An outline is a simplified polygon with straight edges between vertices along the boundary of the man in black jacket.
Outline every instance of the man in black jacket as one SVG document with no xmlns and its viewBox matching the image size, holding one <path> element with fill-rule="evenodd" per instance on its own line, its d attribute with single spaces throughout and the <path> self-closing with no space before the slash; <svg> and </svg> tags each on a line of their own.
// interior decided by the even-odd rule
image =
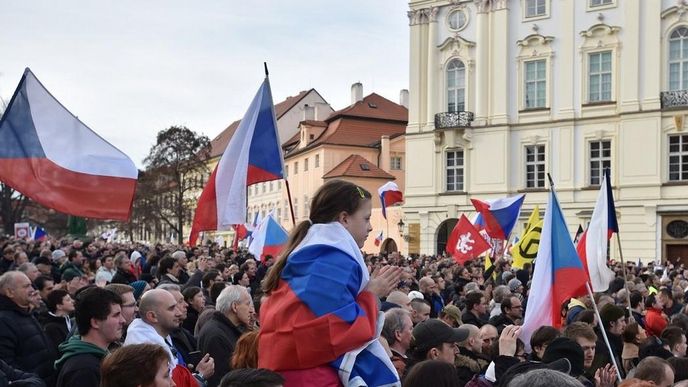
<svg viewBox="0 0 688 387">
<path fill-rule="evenodd" d="M 498 334 L 500 334 L 505 327 L 509 325 L 520 325 L 523 310 L 522 308 L 522 304 L 518 297 L 511 295 L 504 298 L 500 306 L 501 310 L 501 314 L 493 317 L 489 320 L 489 323 L 497 328 Z"/>
<path fill-rule="evenodd" d="M 202 353 L 208 353 L 215 361 L 215 373 L 208 381 L 208 387 L 218 386 L 223 376 L 230 371 L 230 361 L 237 341 L 243 332 L 249 328 L 255 312 L 252 300 L 246 288 L 238 285 L 230 285 L 222 291 L 216 302 L 216 310 L 209 321 L 204 324 L 199 334 L 198 346 Z"/>
<path fill-rule="evenodd" d="M 56 355 L 49 340 L 45 335 L 38 322 L 29 311 L 30 301 L 35 291 L 28 277 L 21 272 L 11 271 L 0 276 L 0 358 L 12 367 L 36 374 L 44 380 L 49 387 L 55 384 L 55 372 L 53 366 Z"/>
<path fill-rule="evenodd" d="M 98 387 L 100 383 L 100 364 L 102 360 L 108 353 L 108 346 L 121 337 L 125 320 L 121 312 L 122 300 L 120 296 L 111 291 L 95 287 L 84 291 L 77 297 L 76 314 L 76 323 L 81 337 L 74 336 L 59 346 L 61 358 L 55 362 L 55 367 L 58 371 L 57 387 L 65 386 Z"/>
</svg>

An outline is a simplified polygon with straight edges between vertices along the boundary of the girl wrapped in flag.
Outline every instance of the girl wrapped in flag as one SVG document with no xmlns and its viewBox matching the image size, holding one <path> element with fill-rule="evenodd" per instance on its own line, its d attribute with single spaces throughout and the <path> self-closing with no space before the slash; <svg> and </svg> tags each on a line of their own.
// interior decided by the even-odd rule
<svg viewBox="0 0 688 387">
<path fill-rule="evenodd" d="M 334 180 L 326 183 L 318 191 L 312 201 L 309 219 L 300 223 L 292 231 L 284 251 L 266 277 L 263 286 L 268 297 L 261 306 L 261 331 L 259 341 L 259 367 L 278 371 L 285 379 L 285 386 L 400 386 L 399 378 L 387 354 L 378 340 L 385 316 L 379 311 L 378 298 L 386 296 L 400 280 L 401 268 L 387 266 L 370 277 L 360 250 L 372 229 L 370 224 L 371 208 L 371 194 L 364 189 L 346 181 Z"/>
</svg>

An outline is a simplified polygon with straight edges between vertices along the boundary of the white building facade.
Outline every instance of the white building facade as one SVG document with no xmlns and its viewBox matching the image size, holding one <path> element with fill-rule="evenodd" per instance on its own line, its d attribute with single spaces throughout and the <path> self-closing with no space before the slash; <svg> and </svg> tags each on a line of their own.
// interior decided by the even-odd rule
<svg viewBox="0 0 688 387">
<path fill-rule="evenodd" d="M 544 209 L 547 199 L 547 172 L 552 175 L 571 233 L 589 221 L 598 192 L 603 168 L 610 168 L 624 257 L 628 260 L 683 259 L 688 263 L 688 133 L 684 128 L 684 116 L 688 111 L 688 6 L 679 0 L 506 0 L 442 1 L 420 0 L 409 2 L 410 48 L 409 120 L 406 139 L 407 170 L 404 212 L 410 240 L 417 240 L 415 253 L 434 254 L 443 250 L 447 234 L 461 213 L 473 213 L 470 197 L 485 199 L 527 193 L 521 216 L 524 222 L 536 204 Z M 614 240 L 611 257 L 618 259 L 619 251 Z"/>
</svg>

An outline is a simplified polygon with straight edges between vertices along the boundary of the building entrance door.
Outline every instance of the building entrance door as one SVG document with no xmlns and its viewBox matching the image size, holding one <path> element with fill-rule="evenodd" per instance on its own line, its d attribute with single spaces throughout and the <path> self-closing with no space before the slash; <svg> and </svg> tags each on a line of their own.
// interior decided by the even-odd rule
<svg viewBox="0 0 688 387">
<path fill-rule="evenodd" d="M 667 244 L 666 247 L 667 255 L 666 257 L 668 261 L 676 265 L 682 264 L 686 267 L 688 267 L 688 244 Z"/>
<path fill-rule="evenodd" d="M 440 255 L 446 252 L 446 246 L 448 238 L 459 219 L 454 218 L 450 218 L 441 223 L 438 228 L 437 235 L 437 246 L 436 254 Z"/>
</svg>

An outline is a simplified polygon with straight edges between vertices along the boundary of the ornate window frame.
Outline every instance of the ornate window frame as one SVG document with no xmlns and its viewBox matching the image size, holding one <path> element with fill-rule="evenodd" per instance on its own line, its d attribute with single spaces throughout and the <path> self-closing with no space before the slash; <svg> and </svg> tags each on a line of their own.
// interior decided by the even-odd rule
<svg viewBox="0 0 688 387">
<path fill-rule="evenodd" d="M 448 108 L 448 102 L 447 91 L 448 87 L 447 76 L 447 69 L 450 63 L 455 59 L 461 61 L 464 65 L 465 76 L 464 97 L 464 111 L 474 111 L 475 105 L 474 101 L 475 91 L 475 42 L 468 41 L 458 34 L 453 35 L 437 46 L 440 52 L 441 74 L 442 81 L 440 87 L 441 95 L 437 101 L 441 108 L 437 112 L 445 112 Z"/>
<path fill-rule="evenodd" d="M 520 171 L 519 176 L 519 184 L 522 191 L 538 191 L 545 190 L 547 186 L 547 182 L 545 181 L 545 187 L 527 187 L 527 170 L 526 166 L 527 160 L 526 147 L 533 146 L 544 146 L 544 154 L 545 158 L 544 163 L 546 175 L 551 169 L 550 162 L 551 142 L 548 135 L 544 136 L 536 133 L 535 134 L 521 138 L 519 150 L 519 167 Z"/>
<path fill-rule="evenodd" d="M 580 53 L 581 69 L 582 75 L 580 78 L 580 83 L 582 110 L 592 110 L 590 108 L 595 106 L 616 105 L 619 94 L 619 83 L 618 79 L 620 62 L 620 42 L 618 36 L 620 27 L 603 24 L 597 24 L 592 26 L 587 30 L 579 32 L 584 41 L 579 49 Z M 590 78 L 589 69 L 589 65 L 590 55 L 607 51 L 611 51 L 612 68 L 611 95 L 610 100 L 590 103 L 589 99 L 589 82 Z"/>
<path fill-rule="evenodd" d="M 554 94 L 553 89 L 552 69 L 554 56 L 554 52 L 551 43 L 555 38 L 551 36 L 544 36 L 537 33 L 528 36 L 522 40 L 516 41 L 519 48 L 519 53 L 517 57 L 517 75 L 518 79 L 517 86 L 519 114 L 519 119 L 530 118 L 537 120 L 548 119 L 552 103 L 551 99 Z M 525 78 L 526 62 L 538 60 L 545 60 L 546 76 L 546 91 L 545 106 L 536 108 L 527 108 L 525 102 Z"/>
</svg>

